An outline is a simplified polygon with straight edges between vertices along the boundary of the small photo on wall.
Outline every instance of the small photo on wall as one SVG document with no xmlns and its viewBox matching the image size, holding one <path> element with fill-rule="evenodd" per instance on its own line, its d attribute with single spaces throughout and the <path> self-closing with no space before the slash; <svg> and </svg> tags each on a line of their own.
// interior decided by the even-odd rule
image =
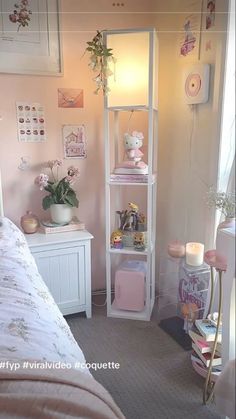
<svg viewBox="0 0 236 419">
<path fill-rule="evenodd" d="M 58 91 L 58 107 L 63 108 L 83 108 L 84 104 L 83 103 L 83 89 L 65 88 L 59 88 Z"/>
<path fill-rule="evenodd" d="M 76 158 L 80 158 L 82 159 L 87 157 L 86 142 L 85 126 L 83 124 L 81 125 L 64 125 L 62 129 L 63 138 L 64 158 L 71 159 Z"/>
<path fill-rule="evenodd" d="M 206 28 L 207 30 L 214 26 L 215 26 L 215 9 L 216 7 L 215 0 L 208 0 L 207 2 L 207 6 L 206 23 Z"/>
</svg>

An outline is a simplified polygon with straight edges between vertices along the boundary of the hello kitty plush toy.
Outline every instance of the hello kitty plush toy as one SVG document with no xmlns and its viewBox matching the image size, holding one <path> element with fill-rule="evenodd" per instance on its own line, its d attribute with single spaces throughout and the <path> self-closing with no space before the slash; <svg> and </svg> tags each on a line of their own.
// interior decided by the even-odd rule
<svg viewBox="0 0 236 419">
<path fill-rule="evenodd" d="M 136 173 L 144 174 L 148 173 L 148 168 L 147 164 L 142 161 L 143 154 L 140 149 L 143 145 L 143 141 L 144 136 L 141 132 L 133 131 L 132 134 L 126 133 L 124 135 L 124 146 L 126 159 L 115 169 L 115 173 L 126 174 L 138 174 Z"/>
</svg>

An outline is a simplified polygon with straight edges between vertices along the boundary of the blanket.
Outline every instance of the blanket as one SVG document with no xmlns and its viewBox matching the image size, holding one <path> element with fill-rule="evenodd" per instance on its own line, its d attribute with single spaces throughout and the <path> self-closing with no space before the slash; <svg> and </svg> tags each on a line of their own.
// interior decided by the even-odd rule
<svg viewBox="0 0 236 419">
<path fill-rule="evenodd" d="M 122 413 L 106 390 L 96 381 L 90 376 L 85 374 L 78 370 L 32 370 L 20 368 L 15 371 L 10 371 L 7 369 L 0 369 L 0 419 L 20 419 L 24 418 L 45 419 L 111 419 L 124 419 Z"/>
</svg>

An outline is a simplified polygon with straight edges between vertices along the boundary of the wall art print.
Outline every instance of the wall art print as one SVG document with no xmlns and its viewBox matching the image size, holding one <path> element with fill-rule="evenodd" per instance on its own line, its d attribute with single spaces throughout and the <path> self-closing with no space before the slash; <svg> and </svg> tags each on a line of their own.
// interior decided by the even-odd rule
<svg viewBox="0 0 236 419">
<path fill-rule="evenodd" d="M 58 107 L 65 108 L 83 108 L 83 91 L 82 89 L 68 88 L 59 88 L 58 91 Z"/>
<path fill-rule="evenodd" d="M 199 46 L 201 27 L 201 21 L 202 5 L 201 0 L 194 0 L 190 3 L 186 1 L 186 10 L 189 10 L 189 14 L 185 16 L 180 30 L 179 45 L 179 55 L 183 57 L 198 55 L 199 50 Z"/>
<path fill-rule="evenodd" d="M 44 112 L 44 108 L 40 103 L 17 102 L 16 105 L 17 127 L 18 135 L 18 140 L 22 142 L 42 142 L 46 141 L 45 117 Z"/>
<path fill-rule="evenodd" d="M 86 142 L 85 126 L 83 124 L 81 125 L 64 125 L 62 129 L 63 136 L 64 158 L 69 159 L 77 158 L 81 158 L 82 159 L 87 157 Z"/>
<path fill-rule="evenodd" d="M 0 0 L 0 72 L 8 73 L 54 75 L 58 75 L 62 74 L 62 61 L 60 44 L 59 11 L 59 0 Z"/>
<path fill-rule="evenodd" d="M 215 26 L 215 8 L 216 4 L 215 0 L 208 0 L 207 3 L 206 23 L 206 30 L 208 30 L 212 27 Z"/>
</svg>

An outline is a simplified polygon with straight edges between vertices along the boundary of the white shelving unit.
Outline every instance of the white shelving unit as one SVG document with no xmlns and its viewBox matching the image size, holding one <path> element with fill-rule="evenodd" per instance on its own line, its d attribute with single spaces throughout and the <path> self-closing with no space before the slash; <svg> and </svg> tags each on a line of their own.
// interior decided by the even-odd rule
<svg viewBox="0 0 236 419">
<path fill-rule="evenodd" d="M 117 73 L 119 72 L 119 47 L 116 49 L 120 41 L 126 44 L 126 48 L 130 51 L 130 56 L 133 66 L 136 55 L 135 47 L 139 53 L 137 66 L 142 66 L 142 61 L 146 61 L 145 93 L 141 92 L 143 103 L 137 103 L 137 95 L 133 92 L 134 86 L 121 86 L 120 89 L 124 88 L 124 103 L 122 107 L 122 95 L 115 101 L 112 89 L 119 90 L 112 80 L 110 88 L 111 92 L 105 97 L 104 110 L 105 152 L 105 178 L 106 190 L 105 195 L 106 203 L 106 273 L 107 295 L 107 316 L 112 317 L 143 320 L 150 320 L 155 298 L 155 255 L 156 233 L 156 197 L 157 175 L 157 120 L 158 116 L 157 105 L 157 80 L 157 41 L 155 29 L 137 29 L 133 30 L 123 30 L 105 31 L 104 36 L 105 45 L 113 48 L 114 55 L 117 59 Z M 145 309 L 141 312 L 117 309 L 111 293 L 114 278 L 111 276 L 114 270 L 112 266 L 114 255 L 127 258 L 136 256 L 147 262 L 146 288 Z M 125 188 L 127 195 L 136 189 L 145 202 L 147 221 L 147 242 L 146 249 L 141 252 L 129 247 L 118 249 L 111 248 L 110 243 L 111 232 L 119 226 L 115 222 L 114 215 L 116 210 L 120 210 L 122 195 Z M 131 121 L 131 116 L 133 121 L 138 121 L 139 130 L 143 121 L 142 132 L 146 132 L 145 145 L 146 154 L 144 160 L 148 165 L 147 183 L 124 182 L 111 180 L 110 175 L 122 157 L 124 129 L 127 129 L 127 122 Z M 135 80 L 136 67 L 132 68 L 132 75 Z M 141 49 L 144 45 L 147 51 L 142 54 Z M 120 75 L 116 74 L 118 84 Z M 129 36 L 133 44 L 129 44 Z M 131 96 L 135 97 L 133 102 Z"/>
</svg>

